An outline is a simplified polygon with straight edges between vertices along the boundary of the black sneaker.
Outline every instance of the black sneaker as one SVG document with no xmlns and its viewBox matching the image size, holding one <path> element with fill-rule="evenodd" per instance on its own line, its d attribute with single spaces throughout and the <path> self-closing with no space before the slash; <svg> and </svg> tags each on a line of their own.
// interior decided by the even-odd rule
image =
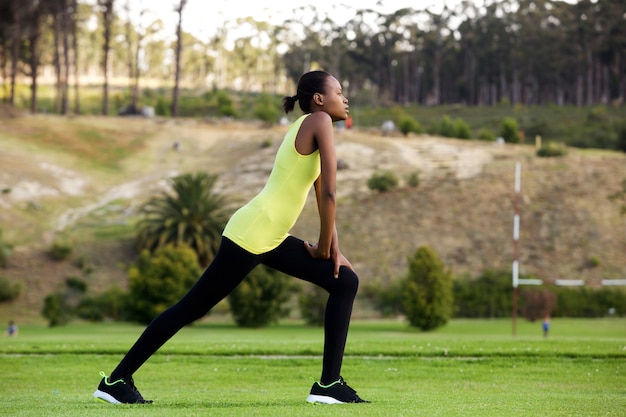
<svg viewBox="0 0 626 417">
<path fill-rule="evenodd" d="M 369 401 L 363 400 L 357 395 L 356 391 L 346 384 L 341 376 L 338 380 L 331 384 L 327 385 L 323 385 L 318 382 L 315 382 L 312 387 L 309 395 L 306 400 L 307 402 L 311 403 L 334 404 L 357 403 L 369 403 Z"/>
<path fill-rule="evenodd" d="M 145 400 L 135 386 L 132 377 L 122 378 L 112 382 L 108 382 L 108 378 L 102 370 L 100 373 L 102 380 L 93 395 L 96 398 L 102 401 L 117 404 L 145 404 L 152 403 L 152 400 Z"/>
</svg>

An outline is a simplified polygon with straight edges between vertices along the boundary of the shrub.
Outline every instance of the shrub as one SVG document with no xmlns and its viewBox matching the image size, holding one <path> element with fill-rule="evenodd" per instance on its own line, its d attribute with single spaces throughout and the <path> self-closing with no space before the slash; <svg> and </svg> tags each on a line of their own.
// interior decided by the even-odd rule
<svg viewBox="0 0 626 417">
<path fill-rule="evenodd" d="M 403 115 L 400 119 L 398 124 L 401 131 L 405 137 L 410 133 L 414 133 L 418 134 L 423 132 L 422 128 L 418 121 L 415 120 L 412 116 L 408 115 Z"/>
<path fill-rule="evenodd" d="M 76 310 L 76 315 L 83 319 L 93 321 L 101 321 L 107 318 L 117 321 L 123 320 L 124 307 L 127 302 L 128 294 L 124 292 L 115 285 L 100 295 L 83 298 Z"/>
<path fill-rule="evenodd" d="M 411 187 L 416 188 L 419 186 L 420 182 L 419 173 L 417 172 L 413 172 L 408 176 L 407 180 L 407 184 Z"/>
<path fill-rule="evenodd" d="M 502 123 L 500 131 L 500 136 L 508 143 L 519 143 L 520 141 L 519 130 L 517 121 L 513 118 L 505 118 Z"/>
<path fill-rule="evenodd" d="M 217 106 L 219 114 L 225 117 L 236 117 L 236 112 L 233 101 L 228 94 L 224 91 L 220 91 L 216 93 L 217 102 Z"/>
<path fill-rule="evenodd" d="M 520 293 L 521 315 L 530 321 L 534 321 L 543 318 L 547 316 L 551 316 L 554 310 L 556 301 L 556 296 L 553 292 L 546 288 L 524 288 Z"/>
<path fill-rule="evenodd" d="M 175 246 L 167 245 L 157 249 L 152 256 L 147 249 L 142 251 L 135 264 L 129 270 L 129 302 L 127 308 L 130 319 L 146 324 L 150 322 L 153 318 L 180 299 L 191 287 L 197 280 L 201 272 L 195 252 L 186 245 Z"/>
<path fill-rule="evenodd" d="M 288 277 L 273 269 L 260 265 L 250 272 L 243 282 L 232 291 L 228 298 L 232 315 L 238 326 L 256 328 L 266 326 L 276 321 L 288 312 L 281 306 L 288 300 Z"/>
<path fill-rule="evenodd" d="M 367 184 L 369 189 L 373 191 L 386 192 L 397 187 L 398 183 L 398 179 L 394 173 L 388 171 L 386 172 L 381 172 L 375 173 L 368 179 Z"/>
<path fill-rule="evenodd" d="M 155 114 L 159 116 L 171 116 L 170 104 L 168 102 L 164 97 L 160 95 L 157 100 L 155 107 Z"/>
<path fill-rule="evenodd" d="M 511 274 L 507 271 L 498 271 L 488 270 L 475 279 L 463 278 L 455 280 L 453 286 L 455 306 L 454 317 L 479 318 L 489 318 L 510 317 L 512 312 L 511 281 Z"/>
<path fill-rule="evenodd" d="M 12 252 L 12 246 L 6 243 L 2 240 L 2 231 L 0 228 L 0 267 L 3 268 L 5 267 L 8 259 Z"/>
<path fill-rule="evenodd" d="M 263 93 L 258 96 L 256 100 L 254 113 L 255 117 L 266 123 L 270 125 L 274 123 L 279 119 L 280 113 L 277 106 L 273 99 L 268 93 Z"/>
<path fill-rule="evenodd" d="M 471 139 L 471 130 L 468 124 L 462 119 L 455 119 L 453 123 L 454 132 L 454 136 L 455 138 L 464 139 Z"/>
<path fill-rule="evenodd" d="M 326 306 L 328 298 L 328 292 L 319 286 L 314 285 L 302 292 L 299 297 L 299 304 L 301 315 L 307 324 L 314 326 L 322 326 L 324 323 Z"/>
<path fill-rule="evenodd" d="M 372 307 L 384 317 L 396 317 L 404 312 L 403 305 L 403 284 L 401 280 L 395 280 L 385 287 L 378 281 L 364 285 L 362 290 L 360 290 L 360 294 L 371 303 Z"/>
<path fill-rule="evenodd" d="M 541 148 L 537 150 L 536 154 L 540 157 L 559 157 L 567 155 L 567 148 L 566 144 L 550 141 L 541 146 Z"/>
<path fill-rule="evenodd" d="M 481 140 L 490 141 L 495 141 L 496 137 L 495 133 L 490 129 L 484 128 L 483 128 L 478 131 L 477 138 Z"/>
<path fill-rule="evenodd" d="M 434 251 L 427 246 L 421 246 L 413 256 L 408 258 L 409 266 L 409 271 L 403 282 L 403 308 L 411 326 L 417 327 L 425 331 L 431 330 L 446 324 L 452 314 L 453 303 L 452 276 L 446 269 Z"/>
<path fill-rule="evenodd" d="M 449 116 L 446 115 L 441 118 L 437 128 L 437 132 L 440 136 L 447 137 L 451 137 L 449 138 L 455 137 L 455 128 L 454 123 Z"/>
<path fill-rule="evenodd" d="M 23 288 L 21 282 L 14 282 L 5 277 L 0 275 L 0 303 L 12 301 L 16 299 L 21 295 Z"/>
<path fill-rule="evenodd" d="M 66 303 L 62 293 L 54 293 L 48 295 L 44 300 L 44 305 L 42 309 L 42 314 L 48 321 L 48 326 L 53 327 L 67 324 L 72 316 L 69 308 Z"/>
<path fill-rule="evenodd" d="M 54 260 L 60 261 L 69 258 L 73 250 L 73 246 L 70 242 L 64 241 L 54 241 L 50 250 L 50 254 Z"/>
</svg>

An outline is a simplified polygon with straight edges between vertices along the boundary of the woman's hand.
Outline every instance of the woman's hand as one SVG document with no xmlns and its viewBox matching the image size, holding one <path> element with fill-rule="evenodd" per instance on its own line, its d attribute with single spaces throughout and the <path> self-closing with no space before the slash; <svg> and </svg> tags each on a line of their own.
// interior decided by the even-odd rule
<svg viewBox="0 0 626 417">
<path fill-rule="evenodd" d="M 344 255 L 338 250 L 334 251 L 331 251 L 330 257 L 332 259 L 334 266 L 334 278 L 338 278 L 339 274 L 339 270 L 341 266 L 347 267 L 351 270 L 354 270 L 352 265 Z M 312 258 L 317 259 L 329 259 L 328 253 L 323 253 L 318 250 L 319 249 L 318 244 L 311 244 L 305 241 L 304 245 L 306 249 Z"/>
</svg>

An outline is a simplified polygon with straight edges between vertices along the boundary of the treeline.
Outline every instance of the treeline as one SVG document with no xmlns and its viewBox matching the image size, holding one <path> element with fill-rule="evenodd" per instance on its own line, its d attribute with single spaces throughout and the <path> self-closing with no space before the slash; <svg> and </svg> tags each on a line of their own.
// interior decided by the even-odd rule
<svg viewBox="0 0 626 417">
<path fill-rule="evenodd" d="M 177 116 L 179 83 L 190 86 L 274 93 L 284 93 L 306 68 L 319 67 L 329 70 L 345 81 L 345 88 L 353 104 L 390 103 L 433 105 L 460 103 L 471 106 L 504 103 L 528 105 L 554 104 L 584 106 L 615 103 L 622 104 L 626 93 L 626 7 L 623 0 L 581 0 L 575 3 L 552 0 L 489 0 L 482 7 L 466 0 L 453 8 L 443 7 L 441 11 L 406 8 L 388 14 L 345 6 L 335 14 L 352 18 L 341 23 L 311 7 L 293 10 L 293 18 L 277 26 L 251 18 L 222 24 L 207 41 L 184 31 L 182 18 L 187 0 L 172 0 L 172 13 L 178 13 L 177 33 L 165 33 L 163 22 L 149 19 L 149 3 L 132 12 L 128 0 L 0 0 L 0 68 L 4 100 L 14 104 L 16 79 L 26 77 L 31 79 L 30 108 L 37 112 L 37 75 L 45 68 L 53 68 L 56 81 L 56 112 L 80 112 L 79 83 L 96 80 L 103 85 L 102 102 L 103 114 L 108 114 L 108 79 L 123 77 L 128 82 L 129 100 L 135 106 L 142 79 L 157 80 L 172 90 L 171 115 Z M 229 35 L 233 29 L 246 27 L 249 34 L 233 40 Z"/>
</svg>

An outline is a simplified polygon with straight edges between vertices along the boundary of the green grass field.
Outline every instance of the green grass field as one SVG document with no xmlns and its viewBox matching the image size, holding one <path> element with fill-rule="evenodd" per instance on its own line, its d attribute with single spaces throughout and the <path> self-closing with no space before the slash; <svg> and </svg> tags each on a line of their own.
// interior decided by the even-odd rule
<svg viewBox="0 0 626 417">
<path fill-rule="evenodd" d="M 540 323 L 518 321 L 514 338 L 511 320 L 455 320 L 435 332 L 423 333 L 399 321 L 356 321 L 351 328 L 342 375 L 370 404 L 323 406 L 304 402 L 313 379 L 319 378 L 321 364 L 322 330 L 291 322 L 264 329 L 240 329 L 231 324 L 211 321 L 183 329 L 135 374 L 136 382 L 145 397 L 156 400 L 152 405 L 118 406 L 98 402 L 91 396 L 99 381 L 98 370 L 110 371 L 144 328 L 128 324 L 76 324 L 59 328 L 23 326 L 17 338 L 0 338 L 0 415 L 5 416 L 304 416 L 569 416 L 626 416 L 626 319 L 585 320 L 555 319 L 548 338 L 543 338 Z"/>
</svg>

